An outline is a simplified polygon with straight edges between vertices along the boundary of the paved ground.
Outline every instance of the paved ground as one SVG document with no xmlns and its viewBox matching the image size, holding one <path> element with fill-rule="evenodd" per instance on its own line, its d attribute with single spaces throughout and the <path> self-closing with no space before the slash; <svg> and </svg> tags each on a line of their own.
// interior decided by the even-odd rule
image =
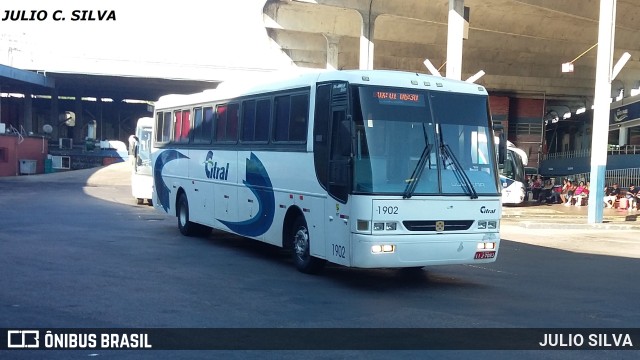
<svg viewBox="0 0 640 360">
<path fill-rule="evenodd" d="M 530 228 L 567 229 L 580 229 L 585 228 L 619 230 L 640 230 L 640 211 L 631 211 L 605 208 L 603 211 L 603 222 L 596 224 L 588 224 L 587 220 L 588 210 L 587 206 L 575 207 L 577 206 L 564 206 L 561 204 L 554 204 L 550 205 L 533 202 L 525 202 L 524 204 L 516 206 L 503 206 L 503 221 L 512 222 L 517 222 L 520 226 Z"/>
</svg>

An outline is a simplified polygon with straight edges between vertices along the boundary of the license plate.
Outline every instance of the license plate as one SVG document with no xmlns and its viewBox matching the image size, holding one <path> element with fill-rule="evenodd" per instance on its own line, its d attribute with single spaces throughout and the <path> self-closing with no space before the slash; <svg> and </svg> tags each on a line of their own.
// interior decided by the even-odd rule
<svg viewBox="0 0 640 360">
<path fill-rule="evenodd" d="M 495 251 L 488 251 L 480 252 L 480 251 L 475 253 L 474 259 L 490 259 L 495 257 Z"/>
</svg>

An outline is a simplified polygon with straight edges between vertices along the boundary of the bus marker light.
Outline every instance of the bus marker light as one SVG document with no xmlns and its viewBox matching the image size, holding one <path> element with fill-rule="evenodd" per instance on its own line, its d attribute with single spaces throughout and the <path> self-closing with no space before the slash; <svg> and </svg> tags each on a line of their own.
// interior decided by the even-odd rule
<svg viewBox="0 0 640 360">
<path fill-rule="evenodd" d="M 380 231 L 384 230 L 385 226 L 385 224 L 381 222 L 375 222 L 373 225 L 373 230 L 376 231 Z"/>
<path fill-rule="evenodd" d="M 393 222 L 389 223 L 386 223 L 385 226 L 385 230 L 393 231 L 397 229 L 397 223 Z"/>
<path fill-rule="evenodd" d="M 357 230 L 360 231 L 368 231 L 369 229 L 369 221 L 365 220 L 357 220 Z"/>
</svg>

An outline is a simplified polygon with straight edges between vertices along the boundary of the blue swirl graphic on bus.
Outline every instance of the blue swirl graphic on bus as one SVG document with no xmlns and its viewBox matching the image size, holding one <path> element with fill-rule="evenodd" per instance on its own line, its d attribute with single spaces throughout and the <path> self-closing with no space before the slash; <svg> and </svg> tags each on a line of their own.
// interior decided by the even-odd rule
<svg viewBox="0 0 640 360">
<path fill-rule="evenodd" d="M 501 175 L 499 176 L 502 187 L 505 188 L 509 187 L 514 181 L 515 180 L 505 177 L 507 176 Z"/>
<path fill-rule="evenodd" d="M 162 178 L 162 171 L 164 167 L 168 162 L 182 158 L 189 158 L 176 150 L 165 150 L 156 159 L 153 169 L 154 185 L 159 205 L 167 212 L 169 208 L 170 189 Z"/>
<path fill-rule="evenodd" d="M 243 182 L 253 193 L 257 198 L 259 207 L 258 211 L 253 218 L 239 222 L 233 222 L 217 219 L 222 223 L 228 227 L 232 231 L 245 236 L 258 236 L 264 234 L 271 226 L 273 222 L 275 207 L 275 199 L 272 184 L 269 176 L 262 162 L 251 152 L 250 158 L 246 159 L 246 178 Z"/>
</svg>

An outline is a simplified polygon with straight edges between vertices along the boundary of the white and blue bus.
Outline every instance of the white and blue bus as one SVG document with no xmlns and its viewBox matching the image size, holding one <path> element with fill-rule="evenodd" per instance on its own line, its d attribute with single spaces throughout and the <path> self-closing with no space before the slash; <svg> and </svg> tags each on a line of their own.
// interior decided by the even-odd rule
<svg viewBox="0 0 640 360">
<path fill-rule="evenodd" d="M 133 197 L 137 200 L 137 204 L 140 205 L 147 201 L 151 204 L 152 198 L 152 194 L 153 182 L 151 160 L 152 132 L 154 119 L 150 117 L 143 117 L 138 120 L 136 125 L 135 134 L 130 137 L 129 154 L 132 163 L 131 186 Z"/>
<path fill-rule="evenodd" d="M 501 196 L 487 92 L 484 86 L 414 73 L 353 70 L 284 75 L 276 75 L 274 81 L 246 82 L 245 86 L 227 87 L 192 95 L 171 95 L 160 98 L 155 107 L 155 137 L 152 157 L 154 182 L 153 202 L 155 207 L 177 217 L 180 232 L 185 235 L 208 234 L 215 228 L 292 250 L 294 264 L 302 272 L 318 272 L 326 261 L 351 267 L 370 268 L 418 268 L 430 265 L 484 263 L 496 261 L 500 239 Z"/>
<path fill-rule="evenodd" d="M 500 179 L 502 187 L 502 203 L 515 205 L 522 204 L 527 198 L 527 184 L 526 180 L 525 167 L 528 163 L 528 156 L 523 150 L 518 148 L 512 143 L 508 141 L 506 149 L 506 157 L 503 165 L 500 169 Z"/>
</svg>

